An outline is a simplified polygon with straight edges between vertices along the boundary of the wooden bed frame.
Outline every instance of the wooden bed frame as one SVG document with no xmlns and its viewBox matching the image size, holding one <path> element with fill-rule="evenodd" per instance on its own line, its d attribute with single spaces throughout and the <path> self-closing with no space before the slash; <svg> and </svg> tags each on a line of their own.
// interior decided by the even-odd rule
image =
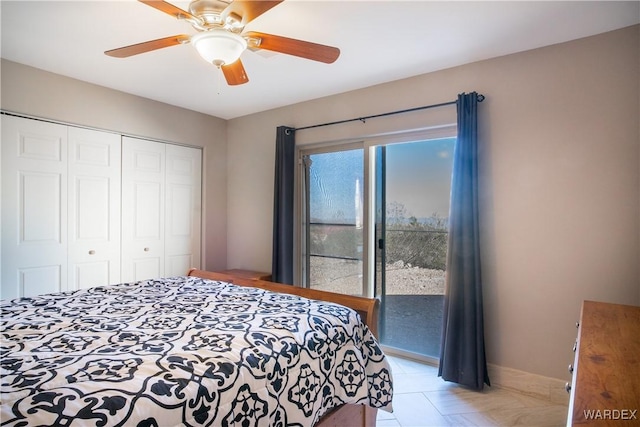
<svg viewBox="0 0 640 427">
<path fill-rule="evenodd" d="M 237 277 L 227 274 L 191 269 L 187 275 L 206 279 L 222 281 L 241 286 L 254 287 L 276 292 L 296 295 L 311 299 L 332 302 L 346 306 L 356 311 L 375 336 L 377 335 L 379 300 L 375 299 L 334 293 L 260 280 Z M 345 404 L 324 415 L 314 427 L 375 427 L 377 409 L 364 405 Z"/>
</svg>

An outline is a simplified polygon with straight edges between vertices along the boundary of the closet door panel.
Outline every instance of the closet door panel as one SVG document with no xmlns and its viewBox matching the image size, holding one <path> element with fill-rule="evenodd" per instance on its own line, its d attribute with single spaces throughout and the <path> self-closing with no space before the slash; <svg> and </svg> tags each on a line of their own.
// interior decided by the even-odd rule
<svg viewBox="0 0 640 427">
<path fill-rule="evenodd" d="M 164 258 L 165 196 L 165 144 L 127 137 L 123 137 L 122 150 L 122 281 L 129 282 L 164 276 L 165 270 Z"/>
<path fill-rule="evenodd" d="M 63 266 L 59 264 L 57 265 L 49 265 L 38 267 L 26 267 L 18 268 L 18 286 L 21 296 L 28 297 L 49 293 L 58 292 L 64 287 L 61 282 L 63 275 Z"/>
<path fill-rule="evenodd" d="M 131 218 L 134 223 L 133 231 L 135 239 L 150 239 L 160 241 L 162 238 L 162 227 L 163 189 L 162 183 L 150 182 L 135 182 L 133 190 L 134 196 L 132 202 L 133 214 Z"/>
<path fill-rule="evenodd" d="M 121 139 L 119 135 L 91 130 L 75 128 L 69 128 L 69 263 L 68 263 L 70 287 L 76 289 L 116 283 L 120 283 L 120 205 L 121 155 Z"/>
<path fill-rule="evenodd" d="M 184 275 L 191 268 L 200 268 L 201 248 L 201 163 L 202 153 L 200 149 L 171 145 L 167 145 L 166 150 L 167 159 L 166 184 L 166 213 L 165 246 L 166 276 Z"/>
<path fill-rule="evenodd" d="M 156 256 L 154 257 L 142 257 L 131 260 L 132 278 L 126 281 L 130 282 L 162 277 L 164 275 L 160 273 L 163 259 L 160 257 Z"/>
<path fill-rule="evenodd" d="M 50 173 L 30 171 L 23 169 L 18 171 L 18 207 L 19 245 L 44 244 L 58 245 L 64 243 L 62 218 L 64 211 L 63 205 L 64 193 L 62 182 L 64 175 L 63 171 Z"/>
<path fill-rule="evenodd" d="M 59 292 L 67 289 L 66 265 L 67 255 L 67 126 L 3 115 L 2 120 L 2 216 L 2 274 L 1 297 L 5 299 L 35 295 L 47 292 Z"/>
<path fill-rule="evenodd" d="M 187 254 L 182 256 L 176 255 L 168 257 L 165 261 L 166 262 L 165 267 L 167 271 L 166 276 L 169 277 L 182 276 L 186 274 L 192 268 L 199 268 L 194 266 L 193 256 L 191 254 Z"/>
</svg>

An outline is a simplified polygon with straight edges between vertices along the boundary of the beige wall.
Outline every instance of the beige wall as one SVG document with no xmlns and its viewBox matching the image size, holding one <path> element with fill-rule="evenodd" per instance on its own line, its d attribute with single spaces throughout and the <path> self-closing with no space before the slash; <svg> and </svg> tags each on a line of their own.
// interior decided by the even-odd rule
<svg viewBox="0 0 640 427">
<path fill-rule="evenodd" d="M 490 363 L 566 380 L 581 302 L 586 299 L 640 305 L 640 26 L 634 26 L 623 30 L 450 69 L 235 119 L 228 122 L 228 266 L 270 270 L 275 128 L 279 125 L 302 126 L 452 100 L 461 92 L 477 91 L 488 97 L 480 106 L 481 215 L 487 356 Z M 433 116 L 429 112 L 297 133 L 299 145 L 424 126 Z"/>
<path fill-rule="evenodd" d="M 203 219 L 205 266 L 209 269 L 226 268 L 226 200 L 227 196 L 226 153 L 226 121 L 206 115 L 54 74 L 12 62 L 3 59 L 1 63 L 1 102 L 0 107 L 4 110 L 62 122 L 118 132 L 130 135 L 195 146 L 203 147 L 204 168 L 203 205 L 205 210 Z"/>
</svg>

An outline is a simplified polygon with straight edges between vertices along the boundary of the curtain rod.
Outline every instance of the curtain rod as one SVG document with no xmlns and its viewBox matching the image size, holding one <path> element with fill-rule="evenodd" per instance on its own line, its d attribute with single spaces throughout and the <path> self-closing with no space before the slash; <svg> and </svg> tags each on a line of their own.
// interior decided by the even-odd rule
<svg viewBox="0 0 640 427">
<path fill-rule="evenodd" d="M 376 118 L 399 114 L 417 111 L 427 109 L 439 107 L 456 104 L 458 100 L 436 104 L 428 105 L 401 110 L 394 111 L 373 115 L 331 122 L 295 128 L 290 128 L 286 129 L 286 133 L 287 133 L 314 128 L 335 125 L 356 121 L 360 121 L 364 123 L 368 119 Z M 478 94 L 478 102 L 482 102 L 485 98 L 483 94 Z"/>
</svg>

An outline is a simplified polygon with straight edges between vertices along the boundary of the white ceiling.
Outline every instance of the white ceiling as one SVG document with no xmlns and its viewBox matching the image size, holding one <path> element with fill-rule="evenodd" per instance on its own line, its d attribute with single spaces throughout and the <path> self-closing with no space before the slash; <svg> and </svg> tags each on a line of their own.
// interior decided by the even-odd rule
<svg viewBox="0 0 640 427">
<path fill-rule="evenodd" d="M 241 57 L 250 81 L 242 86 L 227 86 L 220 72 L 212 65 L 205 63 L 190 45 L 180 45 L 123 59 L 107 57 L 103 51 L 176 34 L 191 34 L 195 32 L 190 25 L 136 1 L 12 1 L 2 0 L 0 4 L 1 24 L 1 56 L 6 59 L 63 75 L 222 118 L 228 119 L 312 99 L 503 55 L 579 38 L 640 23 L 640 2 L 584 1 L 363 1 L 329 1 L 287 0 L 251 22 L 244 31 L 259 31 L 338 47 L 342 51 L 339 59 L 330 65 L 281 54 L 247 51 Z M 177 6 L 188 10 L 188 1 L 171 1 Z"/>
</svg>

